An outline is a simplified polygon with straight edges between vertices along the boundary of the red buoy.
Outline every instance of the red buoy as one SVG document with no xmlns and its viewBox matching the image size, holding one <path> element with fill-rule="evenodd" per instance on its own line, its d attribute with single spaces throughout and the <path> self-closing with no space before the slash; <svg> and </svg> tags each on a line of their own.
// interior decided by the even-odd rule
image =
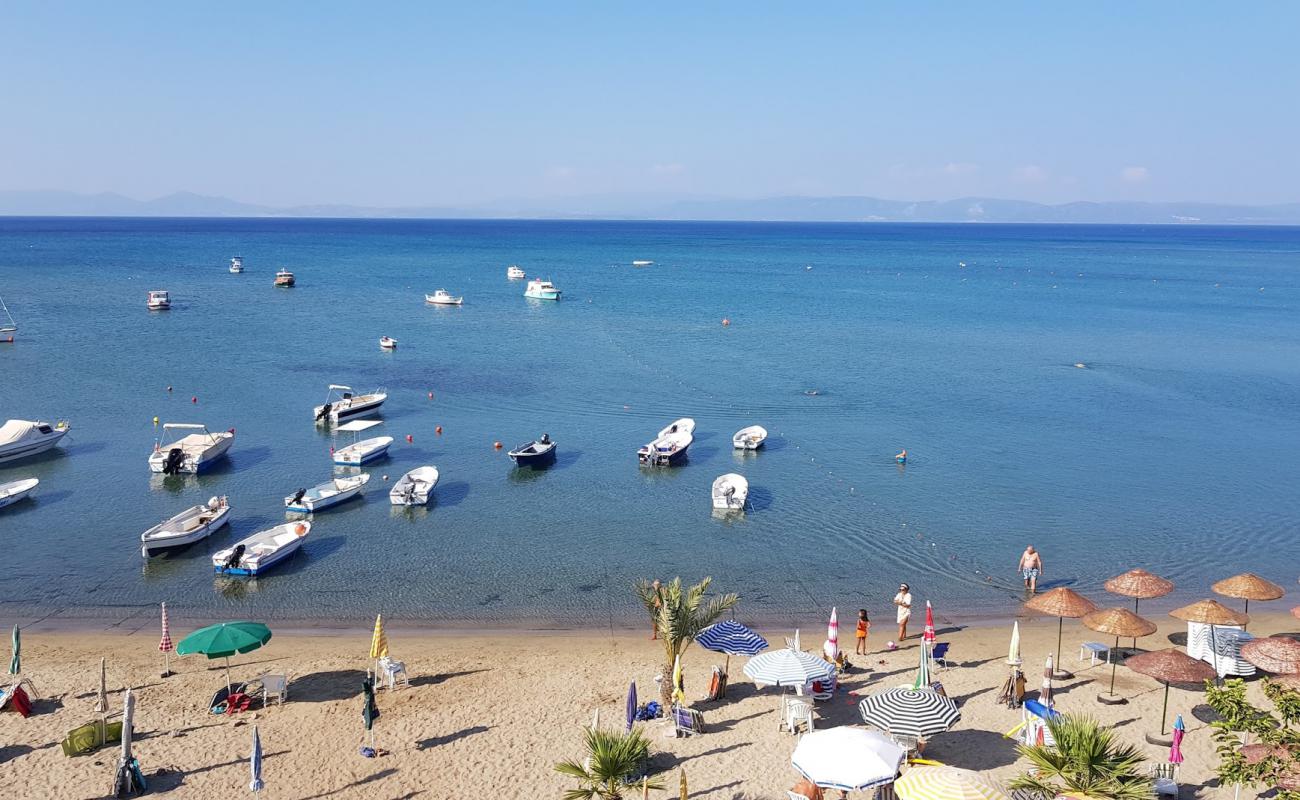
<svg viewBox="0 0 1300 800">
<path fill-rule="evenodd" d="M 192 398 L 192 402 L 193 404 L 197 404 L 197 397 L 195 396 L 193 397 Z"/>
<path fill-rule="evenodd" d="M 407 443 L 413 443 L 413 436 L 409 434 L 405 436 Z"/>
<path fill-rule="evenodd" d="M 442 426 L 436 426 L 435 431 L 436 434 L 441 435 L 443 431 L 443 430 Z"/>
</svg>

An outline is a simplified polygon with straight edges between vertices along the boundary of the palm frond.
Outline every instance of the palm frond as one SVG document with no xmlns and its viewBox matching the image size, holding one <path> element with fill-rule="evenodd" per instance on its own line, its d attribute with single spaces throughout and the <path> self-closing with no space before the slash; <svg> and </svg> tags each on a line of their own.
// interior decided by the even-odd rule
<svg viewBox="0 0 1300 800">
<path fill-rule="evenodd" d="M 1151 779 L 1141 771 L 1146 758 L 1136 747 L 1119 741 L 1114 731 L 1100 726 L 1098 722 L 1088 717 L 1064 715 L 1047 722 L 1055 747 L 1020 745 L 1016 749 L 1031 765 L 1028 772 L 1009 781 L 1011 788 L 1024 789 L 1053 796 L 1065 792 L 1072 792 L 1118 800 L 1142 800 L 1150 797 L 1152 789 Z"/>
</svg>

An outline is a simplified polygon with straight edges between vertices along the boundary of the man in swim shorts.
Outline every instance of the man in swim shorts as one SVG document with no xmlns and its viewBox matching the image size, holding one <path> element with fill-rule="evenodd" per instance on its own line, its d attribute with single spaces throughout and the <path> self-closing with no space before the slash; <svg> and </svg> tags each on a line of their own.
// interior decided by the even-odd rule
<svg viewBox="0 0 1300 800">
<path fill-rule="evenodd" d="M 1032 545 L 1028 545 L 1021 557 L 1019 567 L 1026 587 L 1032 595 L 1036 592 L 1036 582 L 1042 571 L 1043 567 L 1041 557 Z"/>
</svg>

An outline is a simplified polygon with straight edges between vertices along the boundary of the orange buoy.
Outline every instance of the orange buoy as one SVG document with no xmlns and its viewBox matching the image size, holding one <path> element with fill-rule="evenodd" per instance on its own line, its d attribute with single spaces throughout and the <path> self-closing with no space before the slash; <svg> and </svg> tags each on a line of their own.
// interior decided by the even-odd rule
<svg viewBox="0 0 1300 800">
<path fill-rule="evenodd" d="M 502 442 L 500 441 L 495 441 L 494 444 L 494 449 L 498 450 L 502 448 Z"/>
<path fill-rule="evenodd" d="M 405 436 L 407 443 L 413 443 L 413 436 L 409 434 Z"/>
<path fill-rule="evenodd" d="M 443 431 L 443 430 L 442 426 L 436 426 L 435 429 L 435 433 L 439 435 L 441 435 Z"/>
</svg>

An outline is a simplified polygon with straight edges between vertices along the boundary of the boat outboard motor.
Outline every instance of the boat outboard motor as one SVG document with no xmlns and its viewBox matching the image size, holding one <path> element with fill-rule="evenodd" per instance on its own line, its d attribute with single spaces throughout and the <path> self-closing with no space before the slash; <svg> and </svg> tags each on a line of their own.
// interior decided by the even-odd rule
<svg viewBox="0 0 1300 800">
<path fill-rule="evenodd" d="M 539 442 L 544 445 L 550 443 L 549 433 L 543 433 Z"/>
<path fill-rule="evenodd" d="M 163 465 L 163 474 L 168 475 L 173 475 L 179 473 L 183 464 L 184 458 L 184 451 L 180 448 L 171 448 L 168 453 Z"/>
<path fill-rule="evenodd" d="M 297 505 L 302 499 L 305 494 L 306 490 L 305 488 L 299 488 L 296 492 L 291 499 L 290 504 L 293 505 Z"/>
<path fill-rule="evenodd" d="M 239 543 L 224 563 L 223 568 L 228 570 L 238 568 L 245 551 L 245 546 Z"/>
<path fill-rule="evenodd" d="M 317 421 L 328 418 L 329 415 L 332 409 L 332 403 L 328 402 L 322 406 L 321 410 L 317 415 L 315 419 Z"/>
</svg>

